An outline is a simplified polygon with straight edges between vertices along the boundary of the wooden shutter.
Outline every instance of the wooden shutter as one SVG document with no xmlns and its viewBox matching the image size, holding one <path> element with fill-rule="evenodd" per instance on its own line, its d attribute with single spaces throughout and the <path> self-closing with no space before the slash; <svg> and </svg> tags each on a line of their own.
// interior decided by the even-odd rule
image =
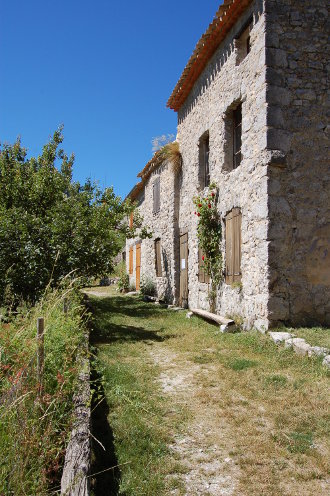
<svg viewBox="0 0 330 496">
<path fill-rule="evenodd" d="M 153 213 L 155 214 L 159 212 L 160 208 L 160 177 L 157 177 L 153 184 Z"/>
<path fill-rule="evenodd" d="M 230 284 L 241 281 L 241 213 L 238 208 L 234 208 L 226 217 L 226 282 Z"/>
<path fill-rule="evenodd" d="M 198 275 L 199 279 L 199 282 L 209 284 L 210 282 L 210 277 L 206 272 L 203 267 L 204 265 L 203 259 L 202 258 L 204 254 L 201 248 L 198 249 L 199 267 L 199 271 Z"/>
<path fill-rule="evenodd" d="M 133 212 L 131 212 L 129 220 L 129 228 L 132 228 L 133 226 Z"/>
<path fill-rule="evenodd" d="M 233 218 L 233 245 L 234 243 L 233 252 L 234 256 L 233 265 L 233 278 L 234 282 L 241 282 L 241 214 L 239 209 L 234 209 L 235 211 Z"/>
<path fill-rule="evenodd" d="M 133 274 L 133 247 L 130 247 L 129 252 L 129 274 Z"/>
<path fill-rule="evenodd" d="M 198 261 L 199 271 L 198 275 L 199 279 L 199 282 L 204 283 L 205 281 L 205 272 L 202 267 L 203 267 L 203 262 L 202 258 L 203 254 L 201 248 L 198 248 Z"/>
<path fill-rule="evenodd" d="M 157 239 L 155 242 L 155 263 L 156 275 L 157 277 L 161 277 L 162 276 L 161 257 L 161 243 L 160 239 Z"/>
</svg>

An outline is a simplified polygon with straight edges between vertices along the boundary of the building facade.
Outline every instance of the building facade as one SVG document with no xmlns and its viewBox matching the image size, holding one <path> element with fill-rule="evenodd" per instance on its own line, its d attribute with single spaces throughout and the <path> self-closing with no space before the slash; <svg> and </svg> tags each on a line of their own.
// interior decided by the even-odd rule
<svg viewBox="0 0 330 496">
<path fill-rule="evenodd" d="M 327 114 L 329 110 L 327 78 L 327 22 L 328 10 L 326 0 L 307 1 L 277 0 L 227 0 L 219 9 L 215 18 L 197 45 L 167 104 L 178 113 L 177 139 L 182 157 L 182 170 L 174 172 L 170 162 L 155 157 L 140 174 L 141 182 L 131 191 L 131 196 L 139 201 L 141 213 L 154 234 L 153 240 L 143 241 L 141 247 L 141 272 L 155 280 L 159 294 L 172 302 L 193 308 L 209 309 L 208 283 L 205 277 L 201 277 L 200 254 L 197 237 L 197 219 L 194 215 L 193 196 L 207 194 L 210 182 L 216 183 L 219 192 L 218 209 L 222 224 L 222 251 L 224 259 L 224 280 L 218 289 L 216 311 L 222 315 L 242 317 L 246 328 L 256 327 L 262 330 L 282 323 L 301 324 L 330 324 L 330 194 Z M 127 240 L 127 258 L 131 249 L 140 240 Z M 158 211 L 153 207 L 159 187 L 160 205 Z M 163 267 L 159 272 L 159 256 Z"/>
</svg>

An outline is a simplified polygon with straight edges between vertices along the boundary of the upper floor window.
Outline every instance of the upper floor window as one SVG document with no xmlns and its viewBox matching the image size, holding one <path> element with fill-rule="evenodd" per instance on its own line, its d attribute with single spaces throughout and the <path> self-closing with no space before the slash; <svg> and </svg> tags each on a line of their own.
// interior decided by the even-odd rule
<svg viewBox="0 0 330 496">
<path fill-rule="evenodd" d="M 155 180 L 153 184 L 153 213 L 155 214 L 159 212 L 160 210 L 160 177 L 158 176 Z"/>
<path fill-rule="evenodd" d="M 233 168 L 237 168 L 241 162 L 241 154 L 242 132 L 242 103 L 233 111 Z"/>
<path fill-rule="evenodd" d="M 210 182 L 209 154 L 209 133 L 207 132 L 200 138 L 199 145 L 199 180 L 200 188 L 203 189 L 208 186 L 209 186 Z"/>
<path fill-rule="evenodd" d="M 253 25 L 253 18 L 250 18 L 237 35 L 235 39 L 236 59 L 236 65 L 239 65 L 251 50 L 251 44 L 250 33 L 252 29 Z"/>
</svg>

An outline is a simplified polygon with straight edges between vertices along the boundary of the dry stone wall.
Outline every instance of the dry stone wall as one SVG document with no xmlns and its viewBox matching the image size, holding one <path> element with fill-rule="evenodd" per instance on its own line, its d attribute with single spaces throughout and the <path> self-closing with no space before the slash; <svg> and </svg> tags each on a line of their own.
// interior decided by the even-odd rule
<svg viewBox="0 0 330 496">
<path fill-rule="evenodd" d="M 268 108 L 267 117 L 267 147 L 270 156 L 269 173 L 269 235 L 270 292 L 269 311 L 274 321 L 289 322 L 296 324 L 330 324 L 330 207 L 329 128 L 328 124 L 329 104 L 328 70 L 329 56 L 328 32 L 328 0 L 299 0 L 265 0 L 266 36 L 266 75 Z"/>
</svg>

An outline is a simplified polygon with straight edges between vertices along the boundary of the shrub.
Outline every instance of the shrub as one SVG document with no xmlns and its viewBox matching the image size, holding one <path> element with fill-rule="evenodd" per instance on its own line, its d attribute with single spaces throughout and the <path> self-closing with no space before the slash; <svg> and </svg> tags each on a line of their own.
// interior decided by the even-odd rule
<svg viewBox="0 0 330 496">
<path fill-rule="evenodd" d="M 141 279 L 140 286 L 140 290 L 141 294 L 149 296 L 155 296 L 156 294 L 156 286 L 153 280 L 147 276 L 142 276 Z"/>
<path fill-rule="evenodd" d="M 118 287 L 121 292 L 125 292 L 129 291 L 130 286 L 129 275 L 127 274 L 125 270 L 123 270 L 120 274 L 119 276 Z"/>
</svg>

